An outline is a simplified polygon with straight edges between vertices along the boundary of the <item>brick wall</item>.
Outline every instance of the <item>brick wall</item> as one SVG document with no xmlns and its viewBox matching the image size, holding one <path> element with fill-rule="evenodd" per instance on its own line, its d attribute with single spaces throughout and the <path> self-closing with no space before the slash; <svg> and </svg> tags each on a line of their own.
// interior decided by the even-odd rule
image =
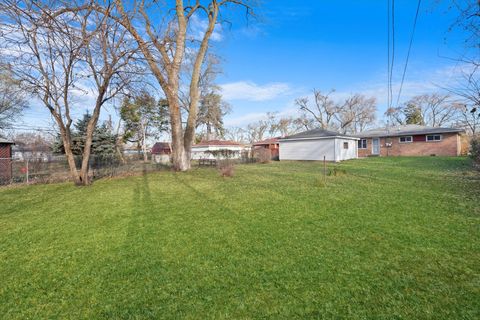
<svg viewBox="0 0 480 320">
<path fill-rule="evenodd" d="M 4 159 L 7 158 L 11 158 L 12 154 L 11 153 L 11 144 L 4 144 L 0 143 L 0 184 L 9 183 L 11 179 L 12 175 L 12 171 L 11 160 L 9 159 Z"/>
<path fill-rule="evenodd" d="M 380 138 L 380 156 L 429 156 L 433 154 L 439 156 L 456 156 L 460 155 L 461 149 L 461 144 L 460 135 L 456 133 L 443 133 L 441 141 L 427 142 L 424 135 L 419 135 L 413 136 L 413 142 L 405 143 L 399 143 L 399 137 Z M 367 138 L 367 149 L 358 149 L 358 156 L 361 157 L 372 155 L 372 138 Z M 391 143 L 391 147 L 387 148 L 385 143 Z"/>
</svg>

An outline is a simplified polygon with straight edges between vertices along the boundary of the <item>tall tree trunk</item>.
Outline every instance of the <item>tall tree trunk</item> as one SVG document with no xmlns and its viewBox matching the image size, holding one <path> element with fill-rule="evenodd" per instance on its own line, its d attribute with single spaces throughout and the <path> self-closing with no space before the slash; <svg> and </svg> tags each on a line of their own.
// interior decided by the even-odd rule
<svg viewBox="0 0 480 320">
<path fill-rule="evenodd" d="M 72 151 L 71 147 L 71 143 L 70 139 L 62 134 L 62 138 L 64 147 L 65 154 L 69 168 L 71 177 L 76 185 L 82 184 L 81 183 L 81 181 L 79 173 L 75 162 L 75 158 Z"/>
<path fill-rule="evenodd" d="M 174 170 L 179 171 L 185 171 L 190 169 L 190 157 L 186 154 L 185 149 L 183 137 L 183 130 L 182 126 L 180 113 L 178 108 L 173 108 L 170 110 L 177 110 L 171 113 L 171 126 L 172 130 L 171 134 L 172 138 L 172 158 L 173 166 Z M 175 100 L 173 103 L 177 103 Z"/>
<path fill-rule="evenodd" d="M 212 130 L 211 126 L 209 122 L 207 122 L 206 127 L 206 138 L 208 142 L 211 138 Z"/>
<path fill-rule="evenodd" d="M 141 124 L 142 136 L 142 144 L 143 160 L 145 163 L 148 162 L 147 150 L 146 145 L 146 127 L 142 120 Z"/>
<path fill-rule="evenodd" d="M 60 131 L 61 138 L 63 143 L 64 149 L 65 154 L 69 168 L 71 177 L 76 185 L 80 184 L 80 177 L 77 168 L 72 150 L 72 144 L 70 131 L 69 127 L 70 123 L 66 126 L 64 126 L 60 119 L 60 117 L 56 114 L 52 113 L 59 127 Z"/>
<path fill-rule="evenodd" d="M 86 134 L 85 144 L 82 156 L 82 163 L 80 171 L 80 184 L 85 186 L 90 184 L 89 175 L 89 162 L 91 154 L 91 149 L 93 141 L 93 137 L 100 113 L 101 108 L 104 90 L 101 89 L 99 96 L 91 118 L 88 123 L 87 127 Z"/>
</svg>

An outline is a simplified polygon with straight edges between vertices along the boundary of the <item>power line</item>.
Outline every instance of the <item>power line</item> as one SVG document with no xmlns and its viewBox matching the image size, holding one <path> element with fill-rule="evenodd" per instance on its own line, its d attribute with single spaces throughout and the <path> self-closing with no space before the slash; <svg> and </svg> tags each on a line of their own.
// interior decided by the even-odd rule
<svg viewBox="0 0 480 320">
<path fill-rule="evenodd" d="M 390 35 L 391 31 L 390 26 L 390 0 L 387 0 L 387 57 L 387 104 L 387 108 L 390 108 L 390 50 L 391 46 L 390 39 Z"/>
<path fill-rule="evenodd" d="M 421 0 L 418 0 L 415 17 L 413 26 L 410 38 L 409 46 L 408 48 L 407 55 L 403 71 L 402 78 L 397 98 L 396 105 L 397 107 L 398 105 L 400 100 L 401 94 L 403 87 L 404 82 L 408 64 L 411 50 L 413 42 L 415 32 L 421 4 Z"/>
<path fill-rule="evenodd" d="M 391 38 L 392 45 L 391 43 L 392 49 L 391 56 L 390 77 L 390 89 L 389 87 L 390 93 L 390 97 L 389 106 L 391 107 L 393 103 L 393 75 L 395 56 L 395 0 L 392 0 L 391 15 L 391 27 L 392 35 L 391 33 L 392 40 Z"/>
</svg>

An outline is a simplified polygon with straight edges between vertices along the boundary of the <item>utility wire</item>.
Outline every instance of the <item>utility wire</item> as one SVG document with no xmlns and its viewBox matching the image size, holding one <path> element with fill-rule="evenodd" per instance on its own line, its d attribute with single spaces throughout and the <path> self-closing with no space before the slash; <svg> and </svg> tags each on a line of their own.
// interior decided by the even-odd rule
<svg viewBox="0 0 480 320">
<path fill-rule="evenodd" d="M 391 43 L 392 48 L 391 57 L 390 76 L 389 87 L 390 93 L 390 97 L 389 106 L 392 107 L 393 101 L 393 75 L 395 56 L 395 0 L 392 0 L 391 15 L 391 33 L 392 31 L 391 38 L 392 36 Z"/>
<path fill-rule="evenodd" d="M 391 31 L 390 24 L 390 0 L 387 0 L 387 57 L 388 55 L 387 62 L 387 108 L 390 108 L 390 47 L 391 49 L 390 36 Z"/>
<path fill-rule="evenodd" d="M 406 73 L 408 65 L 410 55 L 414 37 L 415 32 L 420 9 L 421 5 L 421 0 L 418 0 L 414 22 L 410 38 L 409 46 L 408 48 L 407 55 L 403 71 L 402 78 L 397 98 L 396 103 L 397 108 L 398 106 L 402 91 Z"/>
</svg>

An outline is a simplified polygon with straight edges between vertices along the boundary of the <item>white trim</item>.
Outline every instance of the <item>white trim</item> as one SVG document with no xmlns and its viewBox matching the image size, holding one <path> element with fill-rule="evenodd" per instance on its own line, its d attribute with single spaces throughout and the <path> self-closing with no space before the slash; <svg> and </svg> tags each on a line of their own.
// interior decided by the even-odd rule
<svg viewBox="0 0 480 320">
<path fill-rule="evenodd" d="M 409 135 L 411 136 L 399 136 L 398 139 L 399 143 L 403 144 L 408 143 L 412 143 L 413 141 L 413 136 Z M 401 141 L 402 138 L 410 138 L 410 141 Z"/>
<path fill-rule="evenodd" d="M 443 139 L 443 135 L 441 134 L 428 134 L 426 135 L 425 136 L 425 142 L 441 142 Z M 433 136 L 433 137 L 438 136 L 441 138 L 438 140 L 432 139 L 434 140 L 428 140 L 428 136 Z"/>
<path fill-rule="evenodd" d="M 368 148 L 368 139 L 360 138 L 358 141 L 360 141 L 360 145 L 361 143 L 362 145 L 361 141 L 363 141 L 364 139 L 365 143 L 365 147 L 358 147 L 358 142 L 357 143 L 357 148 L 361 150 L 367 150 Z"/>
<path fill-rule="evenodd" d="M 380 155 L 381 153 L 381 138 L 372 138 L 372 155 Z M 374 151 L 374 147 L 375 145 L 373 141 L 375 140 L 378 140 L 378 153 L 375 153 Z"/>
</svg>

